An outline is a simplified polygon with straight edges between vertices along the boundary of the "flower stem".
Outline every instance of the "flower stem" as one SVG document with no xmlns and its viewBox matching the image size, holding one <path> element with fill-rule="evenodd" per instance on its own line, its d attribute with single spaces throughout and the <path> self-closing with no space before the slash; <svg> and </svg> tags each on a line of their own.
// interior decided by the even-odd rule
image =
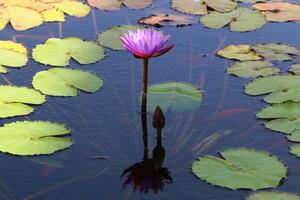
<svg viewBox="0 0 300 200">
<path fill-rule="evenodd" d="M 143 64 L 143 87 L 142 96 L 141 113 L 144 114 L 142 113 L 147 113 L 147 96 L 148 80 L 148 61 L 149 61 L 148 59 L 144 59 L 143 62 L 144 66 Z"/>
</svg>

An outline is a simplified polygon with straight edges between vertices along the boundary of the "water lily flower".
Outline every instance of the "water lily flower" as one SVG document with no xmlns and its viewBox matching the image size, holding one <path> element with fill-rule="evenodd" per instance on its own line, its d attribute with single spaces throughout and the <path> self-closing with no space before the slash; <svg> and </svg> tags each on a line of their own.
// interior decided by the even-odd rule
<svg viewBox="0 0 300 200">
<path fill-rule="evenodd" d="M 147 111 L 146 107 L 147 101 L 148 74 L 148 62 L 149 58 L 161 56 L 171 50 L 175 45 L 170 45 L 166 47 L 165 46 L 171 35 L 165 35 L 160 31 L 152 29 L 139 29 L 136 31 L 130 31 L 126 34 L 120 35 L 120 39 L 123 47 L 134 55 L 137 59 L 143 59 L 144 63 L 143 84 L 142 102 L 141 107 L 141 113 L 146 113 Z"/>
<path fill-rule="evenodd" d="M 129 31 L 128 34 L 124 34 L 120 36 L 121 41 L 124 48 L 133 54 L 136 58 L 143 59 L 147 59 L 160 56 L 166 53 L 174 47 L 174 45 L 170 45 L 166 47 L 164 47 L 170 37 L 170 35 L 165 35 L 160 31 L 159 31 L 152 29 L 139 29 L 136 31 Z"/>
</svg>

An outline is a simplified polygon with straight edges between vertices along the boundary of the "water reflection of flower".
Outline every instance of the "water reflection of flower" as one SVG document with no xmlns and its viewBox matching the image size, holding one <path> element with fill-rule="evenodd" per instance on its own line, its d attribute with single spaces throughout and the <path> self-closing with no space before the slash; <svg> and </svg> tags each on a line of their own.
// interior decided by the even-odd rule
<svg viewBox="0 0 300 200">
<path fill-rule="evenodd" d="M 163 162 L 166 154 L 165 150 L 162 146 L 161 137 L 161 131 L 164 126 L 164 117 L 162 111 L 158 106 L 154 114 L 153 121 L 153 125 L 157 130 L 157 144 L 152 153 L 153 154 L 152 158 L 148 158 L 147 127 L 147 122 L 146 113 L 142 114 L 142 120 L 144 136 L 144 157 L 143 161 L 134 164 L 128 168 L 123 171 L 122 177 L 126 176 L 125 182 L 124 180 L 123 185 L 125 187 L 132 184 L 134 192 L 138 191 L 142 193 L 147 193 L 150 191 L 157 193 L 160 191 L 162 191 L 165 184 L 170 184 L 174 182 L 167 167 L 163 167 Z"/>
</svg>

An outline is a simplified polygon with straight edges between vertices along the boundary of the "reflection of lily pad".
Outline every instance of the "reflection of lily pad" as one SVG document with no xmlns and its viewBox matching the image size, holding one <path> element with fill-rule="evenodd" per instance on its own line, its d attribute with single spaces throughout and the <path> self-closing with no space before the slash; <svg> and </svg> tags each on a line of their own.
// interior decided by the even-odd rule
<svg viewBox="0 0 300 200">
<path fill-rule="evenodd" d="M 43 95 L 39 92 L 25 87 L 21 87 L 9 86 L 1 85 L 0 88 L 0 118 L 12 117 L 16 116 L 20 116 L 29 114 L 35 110 L 30 106 L 25 104 L 27 104 L 38 105 L 44 103 L 46 99 L 44 95 Z"/>
<path fill-rule="evenodd" d="M 256 116 L 261 119 L 273 119 L 270 121 L 265 123 L 265 126 L 270 129 L 276 131 L 282 132 L 283 133 L 290 134 L 294 131 L 298 129 L 300 129 L 300 103 L 292 102 L 284 102 L 286 103 L 277 104 L 273 104 L 273 105 L 263 109 L 263 110 L 259 112 Z"/>
<path fill-rule="evenodd" d="M 187 0 L 172 0 L 171 4 L 172 8 L 173 8 L 178 11 L 185 13 L 197 15 L 202 15 L 207 14 L 207 7 L 205 3 L 206 2 L 201 1 Z"/>
<path fill-rule="evenodd" d="M 28 60 L 27 53 L 27 49 L 21 44 L 10 41 L 0 41 L 0 73 L 6 73 L 7 71 L 8 70 L 4 67 L 21 67 L 25 66 Z"/>
<path fill-rule="evenodd" d="M 251 47 L 256 51 L 256 53 L 264 57 L 265 59 L 275 61 L 282 61 L 291 60 L 294 58 L 290 55 L 300 55 L 300 50 L 297 48 L 289 45 L 283 44 L 270 43 L 266 44 L 257 44 Z"/>
<path fill-rule="evenodd" d="M 281 76 L 276 76 L 260 78 L 256 79 L 248 84 L 245 88 L 245 92 L 250 95 L 260 95 L 264 94 L 271 93 L 270 95 L 264 98 L 265 101 L 269 103 L 279 103 L 284 102 L 289 100 L 297 102 L 300 101 L 299 89 L 298 89 L 300 85 L 300 76 L 294 75 L 283 75 Z"/>
<path fill-rule="evenodd" d="M 270 188 L 278 186 L 281 180 L 286 177 L 287 171 L 286 167 L 274 156 L 270 155 L 266 152 L 262 151 L 258 151 L 250 149 L 240 148 L 242 149 L 230 149 L 220 153 L 222 158 L 211 156 L 206 156 L 199 158 L 199 160 L 195 162 L 192 167 L 192 171 L 200 178 L 214 185 L 225 187 L 232 189 L 250 189 L 254 190 L 266 188 Z"/>
<path fill-rule="evenodd" d="M 85 71 L 59 68 L 54 68 L 46 71 L 42 71 L 37 73 L 33 78 L 32 84 L 34 88 L 42 92 L 43 94 L 55 96 L 78 96 L 78 89 L 83 91 L 92 93 L 98 91 L 103 85 L 103 79 L 102 79 L 94 74 Z"/>
<path fill-rule="evenodd" d="M 98 36 L 98 40 L 100 44 L 106 47 L 110 48 L 114 50 L 123 50 L 123 48 L 121 44 L 120 35 L 128 32 L 129 30 L 134 31 L 138 29 L 140 27 L 138 26 L 128 25 L 125 25 L 121 26 L 114 26 L 110 28 L 106 31 L 99 34 Z"/>
<path fill-rule="evenodd" d="M 265 61 L 246 61 L 244 62 L 237 62 L 232 65 L 227 69 L 227 73 L 241 77 L 247 78 L 254 77 L 254 78 L 260 76 L 269 76 L 275 74 L 277 74 L 280 70 L 277 68 L 273 68 L 273 64 Z"/>
<path fill-rule="evenodd" d="M 270 191 L 266 192 L 259 192 L 252 194 L 249 198 L 248 196 L 247 200 L 300 200 L 300 196 L 295 194 L 287 193 L 273 191 L 269 192 Z"/>
<path fill-rule="evenodd" d="M 6 153 L 10 153 L 16 155 L 20 155 L 24 156 L 31 155 L 50 154 L 56 151 L 61 150 L 67 148 L 73 144 L 70 138 L 57 137 L 60 136 L 65 135 L 70 133 L 70 130 L 63 125 L 53 123 L 49 122 L 39 121 L 24 121 L 22 122 L 18 122 L 7 124 L 0 128 L 0 135 L 1 139 L 0 144 L 0 151 Z"/>
<path fill-rule="evenodd" d="M 155 107 L 159 106 L 165 111 L 169 109 L 175 111 L 179 112 L 192 111 L 199 107 L 203 96 L 203 92 L 192 85 L 188 83 L 178 82 L 166 82 L 168 83 L 163 83 L 150 86 L 148 89 L 148 111 L 154 111 Z"/>
<path fill-rule="evenodd" d="M 72 58 L 81 64 L 89 64 L 97 62 L 105 57 L 105 52 L 104 48 L 94 42 L 84 41 L 78 38 L 66 38 L 62 39 L 56 38 L 51 38 L 46 41 L 46 44 L 38 45 L 34 48 L 32 52 L 32 56 L 34 60 L 43 64 L 55 66 L 66 66 L 69 64 L 69 60 Z"/>
<path fill-rule="evenodd" d="M 218 29 L 223 27 L 229 24 L 230 26 L 230 30 L 233 31 L 244 32 L 249 31 L 253 31 L 263 27 L 267 22 L 266 21 L 265 17 L 261 12 L 247 8 L 243 8 L 241 7 L 234 10 L 233 11 L 226 13 L 222 13 L 214 11 L 200 18 L 201 21 L 206 27 L 211 28 Z"/>
<path fill-rule="evenodd" d="M 254 52 L 250 45 L 229 45 L 221 49 L 217 52 L 217 55 L 230 59 L 234 59 L 242 61 L 259 60 L 263 59 L 262 58 L 261 56 L 257 55 L 255 51 Z"/>
</svg>

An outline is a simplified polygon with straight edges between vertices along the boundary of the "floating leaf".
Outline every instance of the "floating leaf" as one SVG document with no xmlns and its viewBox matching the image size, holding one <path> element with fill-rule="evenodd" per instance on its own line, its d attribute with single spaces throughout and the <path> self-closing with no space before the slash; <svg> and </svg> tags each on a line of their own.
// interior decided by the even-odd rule
<svg viewBox="0 0 300 200">
<path fill-rule="evenodd" d="M 284 102 L 286 103 L 274 104 L 266 108 L 259 112 L 256 116 L 261 119 L 274 119 L 270 121 L 265 123 L 265 126 L 270 129 L 276 131 L 282 132 L 283 133 L 290 134 L 294 131 L 298 129 L 300 129 L 300 103 L 298 102 Z"/>
<path fill-rule="evenodd" d="M 230 59 L 234 59 L 242 61 L 257 60 L 261 60 L 262 58 L 261 56 L 257 55 L 255 51 L 254 52 L 250 45 L 230 45 L 228 46 L 227 46 L 217 52 L 217 55 Z"/>
<path fill-rule="evenodd" d="M 165 14 L 157 14 L 155 15 L 151 15 L 151 16 L 139 19 L 139 23 L 149 25 L 158 27 L 165 26 L 181 26 L 190 25 L 197 22 L 197 20 L 191 16 L 183 15 Z"/>
<path fill-rule="evenodd" d="M 34 88 L 42 92 L 43 94 L 55 96 L 77 96 L 78 94 L 77 89 L 87 92 L 93 93 L 99 90 L 103 85 L 103 80 L 99 77 L 92 73 L 80 70 L 67 69 L 59 68 L 54 68 L 46 71 L 42 71 L 37 73 L 33 78 L 32 84 Z"/>
<path fill-rule="evenodd" d="M 201 1 L 189 0 L 172 0 L 171 4 L 172 8 L 173 8 L 178 11 L 189 14 L 202 15 L 207 14 L 207 7 L 205 3 L 206 2 Z"/>
<path fill-rule="evenodd" d="M 286 137 L 291 141 L 296 142 L 300 142 L 300 130 L 296 130 L 292 132 L 291 133 L 291 134 Z"/>
<path fill-rule="evenodd" d="M 202 17 L 201 18 L 200 20 L 206 27 L 211 28 L 218 29 L 223 27 L 227 25 L 228 23 L 230 26 L 230 30 L 233 31 L 244 32 L 249 31 L 253 31 L 263 27 L 267 22 L 264 15 L 260 12 L 256 10 L 251 10 L 253 9 L 239 7 L 239 8 L 227 13 L 222 13 L 215 11 L 213 11 L 206 15 Z"/>
<path fill-rule="evenodd" d="M 300 196 L 295 194 L 287 193 L 272 191 L 270 192 L 259 192 L 252 194 L 249 198 L 248 196 L 247 200 L 300 200 Z"/>
<path fill-rule="evenodd" d="M 290 148 L 290 152 L 293 154 L 298 155 L 296 156 L 300 157 L 300 145 L 298 144 L 296 145 L 291 145 Z M 288 200 L 290 200 L 289 198 Z"/>
<path fill-rule="evenodd" d="M 245 90 L 246 94 L 253 95 L 260 95 L 264 94 L 271 93 L 270 95 L 264 98 L 265 101 L 269 103 L 279 103 L 287 101 L 293 101 L 297 102 L 300 101 L 299 88 L 298 90 L 300 83 L 300 76 L 294 75 L 284 75 L 280 76 L 276 76 L 261 78 L 256 79 L 247 85 L 246 84 Z"/>
<path fill-rule="evenodd" d="M 46 44 L 38 45 L 34 48 L 32 52 L 32 56 L 34 60 L 43 64 L 54 66 L 66 66 L 69 64 L 69 60 L 72 58 L 81 64 L 89 64 L 97 62 L 105 57 L 105 52 L 104 48 L 94 42 L 84 41 L 78 38 L 66 38 L 62 39 L 56 38 L 51 38 L 46 41 Z"/>
<path fill-rule="evenodd" d="M 203 92 L 192 85 L 188 83 L 178 82 L 169 82 L 163 83 L 153 85 L 148 88 L 148 110 L 153 111 L 158 104 L 164 111 L 169 109 L 173 111 L 178 112 L 193 111 L 199 107 L 203 97 Z"/>
<path fill-rule="evenodd" d="M 15 30 L 25 30 L 41 25 L 45 21 L 64 21 L 64 13 L 74 16 L 81 17 L 86 16 L 90 11 L 90 7 L 80 2 L 72 0 L 61 0 L 51 1 L 37 0 L 33 1 L 23 0 L 2 0 L 0 7 L 1 12 L 0 15 L 0 30 L 4 29 L 9 22 Z"/>
<path fill-rule="evenodd" d="M 290 67 L 288 71 L 296 75 L 300 75 L 300 63 L 295 63 L 297 64 L 294 64 Z"/>
<path fill-rule="evenodd" d="M 14 123 L 6 124 L 0 128 L 0 135 L 1 139 L 0 144 L 0 151 L 6 153 L 23 156 L 29 156 L 45 154 L 50 154 L 69 147 L 73 144 L 70 138 L 57 137 L 62 136 L 70 133 L 71 131 L 63 125 L 49 122 L 41 121 L 20 121 Z"/>
<path fill-rule="evenodd" d="M 214 185 L 215 185 L 232 189 L 250 189 L 254 190 L 266 188 L 270 188 L 278 186 L 281 180 L 286 177 L 287 171 L 286 167 L 274 156 L 268 154 L 267 152 L 250 149 L 241 148 L 239 149 L 230 149 L 220 153 L 222 158 L 215 157 L 211 156 L 206 156 L 202 157 L 197 161 L 193 163 L 192 169 L 193 173 L 200 178 Z"/>
<path fill-rule="evenodd" d="M 27 50 L 22 44 L 13 42 L 11 41 L 0 41 L 0 64 L 1 70 L 0 68 L 0 73 L 7 73 L 7 71 L 4 66 L 9 67 L 22 67 L 26 65 L 28 60 L 27 54 Z"/>
<path fill-rule="evenodd" d="M 29 114 L 35 110 L 30 106 L 26 105 L 27 104 L 38 105 L 44 103 L 46 99 L 44 95 L 43 96 L 40 92 L 24 87 L 18 87 L 12 86 L 0 85 L 0 118 L 5 118 L 9 117 L 20 116 Z"/>
<path fill-rule="evenodd" d="M 119 38 L 121 34 L 128 33 L 129 30 L 134 31 L 135 31 L 140 27 L 138 26 L 128 25 L 125 25 L 121 26 L 114 26 L 110 28 L 106 31 L 99 34 L 98 37 L 98 42 L 102 45 L 106 47 L 110 48 L 114 50 L 123 50 L 124 48 L 122 47 L 120 38 Z"/>
<path fill-rule="evenodd" d="M 254 78 L 260 76 L 268 76 L 279 73 L 280 70 L 277 68 L 273 68 L 273 64 L 265 61 L 246 61 L 244 62 L 237 62 L 232 65 L 227 69 L 227 73 L 241 77 L 247 78 L 254 77 Z"/>
<path fill-rule="evenodd" d="M 122 4 L 126 6 L 131 9 L 140 9 L 145 8 L 150 5 L 152 4 L 152 0 L 88 0 L 88 4 L 93 7 L 95 7 L 102 10 L 109 10 L 107 11 L 114 10 L 119 10 Z"/>
<path fill-rule="evenodd" d="M 206 4 L 209 7 L 219 12 L 229 12 L 233 10 L 237 7 L 238 4 L 234 1 L 230 0 L 203 0 Z"/>
<path fill-rule="evenodd" d="M 253 7 L 259 10 L 264 11 L 267 21 L 277 22 L 296 21 L 300 20 L 300 4 L 296 4 L 287 2 L 267 2 L 265 3 L 258 3 L 253 5 Z"/>
<path fill-rule="evenodd" d="M 282 61 L 291 60 L 294 58 L 290 55 L 300 55 L 300 50 L 296 47 L 284 44 L 269 43 L 267 44 L 257 44 L 251 47 L 255 50 L 255 52 L 258 54 L 264 57 L 265 59 L 275 61 Z"/>
<path fill-rule="evenodd" d="M 88 15 L 90 11 L 90 7 L 86 5 L 81 2 L 79 2 L 71 0 L 63 0 L 61 1 L 56 3 L 52 3 L 51 5 L 58 10 L 63 12 L 71 16 L 80 17 L 84 17 Z"/>
</svg>

